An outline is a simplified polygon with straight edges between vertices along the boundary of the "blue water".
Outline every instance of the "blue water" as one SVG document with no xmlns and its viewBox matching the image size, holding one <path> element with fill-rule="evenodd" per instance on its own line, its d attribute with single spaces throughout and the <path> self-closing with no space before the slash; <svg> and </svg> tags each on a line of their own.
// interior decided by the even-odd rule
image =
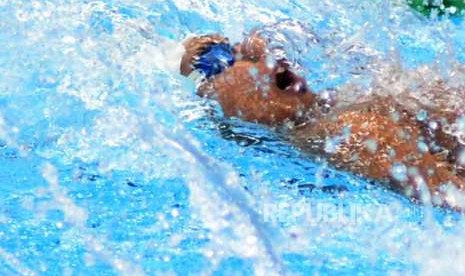
<svg viewBox="0 0 465 276">
<path fill-rule="evenodd" d="M 0 275 L 274 275 L 344 274 L 348 275 L 437 274 L 464 275 L 465 224 L 458 214 L 415 204 L 375 183 L 333 169 L 317 158 L 304 156 L 267 128 L 233 119 L 224 119 L 218 106 L 195 96 L 193 83 L 166 69 L 169 61 L 156 57 L 168 41 L 180 42 L 190 33 L 221 32 L 237 41 L 251 28 L 290 19 L 303 24 L 319 38 L 319 43 L 311 43 L 309 33 L 291 33 L 286 46 L 316 91 L 352 84 L 364 88 L 385 81 L 387 68 L 396 68 L 401 80 L 407 81 L 411 71 L 421 67 L 424 76 L 456 77 L 457 82 L 463 81 L 458 68 L 465 59 L 465 27 L 461 20 L 437 19 L 427 20 L 412 13 L 403 1 L 348 1 L 342 0 L 304 1 L 267 1 L 263 0 L 226 2 L 201 0 L 131 1 L 0 1 Z"/>
</svg>

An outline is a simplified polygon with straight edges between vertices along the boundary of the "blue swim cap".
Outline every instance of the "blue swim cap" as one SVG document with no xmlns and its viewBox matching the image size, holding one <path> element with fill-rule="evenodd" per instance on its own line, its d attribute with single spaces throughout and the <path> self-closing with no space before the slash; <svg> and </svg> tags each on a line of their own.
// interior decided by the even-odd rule
<svg viewBox="0 0 465 276">
<path fill-rule="evenodd" d="M 219 74 L 229 67 L 233 65 L 235 60 L 234 59 L 232 48 L 229 44 L 223 43 L 217 44 L 212 44 L 195 59 L 193 63 L 193 68 L 202 72 L 205 74 L 206 78 Z"/>
</svg>

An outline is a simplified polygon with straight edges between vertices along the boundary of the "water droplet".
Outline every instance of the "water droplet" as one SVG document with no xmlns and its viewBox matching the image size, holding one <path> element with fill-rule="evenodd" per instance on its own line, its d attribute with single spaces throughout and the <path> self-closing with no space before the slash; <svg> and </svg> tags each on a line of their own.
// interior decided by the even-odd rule
<svg viewBox="0 0 465 276">
<path fill-rule="evenodd" d="M 421 141 L 418 141 L 417 146 L 418 150 L 422 153 L 425 153 L 429 151 L 429 147 L 428 146 L 425 142 Z"/>
<path fill-rule="evenodd" d="M 391 114 L 391 118 L 393 122 L 398 122 L 400 119 L 400 115 L 397 111 L 392 113 Z"/>
<path fill-rule="evenodd" d="M 258 74 L 259 73 L 257 68 L 255 67 L 253 67 L 249 69 L 249 74 L 254 78 L 256 78 Z"/>
<path fill-rule="evenodd" d="M 428 125 L 430 129 L 435 130 L 438 128 L 438 123 L 435 121 L 430 121 Z"/>
<path fill-rule="evenodd" d="M 394 158 L 396 155 L 396 151 L 395 150 L 391 148 L 392 149 L 388 149 L 388 154 L 390 158 Z"/>
<path fill-rule="evenodd" d="M 424 121 L 428 118 L 428 114 L 427 111 L 423 110 L 421 110 L 417 113 L 417 117 L 416 117 L 418 121 Z"/>
<path fill-rule="evenodd" d="M 451 132 L 451 128 L 449 124 L 445 124 L 444 126 L 443 124 L 442 130 L 447 134 L 452 134 Z"/>
<path fill-rule="evenodd" d="M 352 134 L 351 128 L 350 126 L 346 126 L 345 128 L 344 126 L 343 133 L 343 137 L 346 141 L 347 140 L 350 138 L 351 132 Z"/>
<path fill-rule="evenodd" d="M 462 149 L 460 153 L 459 154 L 458 159 L 457 161 L 460 165 L 465 166 L 465 149 Z"/>
<path fill-rule="evenodd" d="M 272 69 L 274 68 L 276 64 L 275 60 L 271 55 L 267 55 L 266 58 L 266 62 L 265 60 L 267 68 Z"/>
<path fill-rule="evenodd" d="M 175 218 L 179 216 L 180 214 L 178 209 L 176 208 L 175 208 L 171 210 L 171 215 Z"/>
<path fill-rule="evenodd" d="M 369 139 L 364 142 L 365 146 L 372 154 L 376 153 L 378 146 L 378 144 L 376 140 L 372 139 Z"/>
<path fill-rule="evenodd" d="M 18 12 L 17 10 L 16 17 L 17 19 L 22 22 L 25 22 L 29 20 L 29 14 L 27 12 L 20 10 Z"/>
<path fill-rule="evenodd" d="M 419 172 L 418 168 L 416 167 L 409 167 L 408 170 L 408 175 L 413 176 L 415 177 L 420 175 Z"/>
<path fill-rule="evenodd" d="M 340 137 L 336 137 L 332 138 L 328 138 L 325 143 L 325 152 L 330 153 L 335 153 L 339 149 L 340 139 L 341 141 Z"/>
<path fill-rule="evenodd" d="M 465 133 L 465 117 L 463 114 L 461 117 L 457 118 L 456 122 L 458 129 L 459 132 L 464 133 Z"/>
<path fill-rule="evenodd" d="M 391 169 L 391 174 L 394 179 L 400 182 L 404 182 L 408 179 L 407 174 L 407 168 L 404 164 L 400 163 L 394 163 Z"/>
</svg>

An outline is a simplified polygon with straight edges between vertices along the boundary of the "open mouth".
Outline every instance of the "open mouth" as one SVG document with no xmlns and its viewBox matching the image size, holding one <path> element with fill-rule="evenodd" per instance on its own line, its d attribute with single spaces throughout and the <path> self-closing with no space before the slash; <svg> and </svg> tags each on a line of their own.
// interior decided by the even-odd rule
<svg viewBox="0 0 465 276">
<path fill-rule="evenodd" d="M 294 78 L 293 73 L 288 70 L 284 70 L 283 72 L 279 73 L 276 74 L 276 83 L 279 88 L 283 90 L 286 89 L 294 84 Z"/>
<path fill-rule="evenodd" d="M 278 73 L 276 73 L 275 78 L 276 84 L 279 89 L 283 90 L 287 90 L 294 91 L 298 93 L 304 93 L 307 91 L 307 87 L 305 81 L 302 77 L 300 77 L 291 71 L 291 70 L 283 68 L 279 68 L 282 70 L 278 70 Z"/>
</svg>

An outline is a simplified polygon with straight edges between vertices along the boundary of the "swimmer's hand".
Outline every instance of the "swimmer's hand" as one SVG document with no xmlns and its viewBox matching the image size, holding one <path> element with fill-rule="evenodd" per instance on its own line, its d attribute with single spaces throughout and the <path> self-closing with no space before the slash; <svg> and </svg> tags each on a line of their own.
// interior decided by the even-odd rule
<svg viewBox="0 0 465 276">
<path fill-rule="evenodd" d="M 189 38 L 183 43 L 185 50 L 185 52 L 182 58 L 180 67 L 180 71 L 182 75 L 187 76 L 193 71 L 192 64 L 194 60 L 194 57 L 202 53 L 209 45 L 214 44 L 225 43 L 229 44 L 229 39 L 217 34 L 213 34 L 211 35 L 207 35 Z"/>
</svg>

